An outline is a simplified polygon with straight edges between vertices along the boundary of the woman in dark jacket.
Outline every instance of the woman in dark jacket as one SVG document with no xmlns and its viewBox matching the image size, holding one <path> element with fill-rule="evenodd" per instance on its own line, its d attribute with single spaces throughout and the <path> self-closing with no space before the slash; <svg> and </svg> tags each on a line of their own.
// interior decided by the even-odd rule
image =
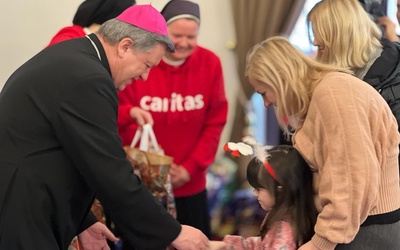
<svg viewBox="0 0 400 250">
<path fill-rule="evenodd" d="M 377 25 L 364 10 L 362 6 L 358 0 L 323 0 L 314 6 L 308 14 L 308 20 L 313 32 L 313 45 L 318 46 L 318 52 L 315 60 L 332 65 L 351 69 L 357 77 L 367 82 L 378 91 L 379 91 L 390 107 L 399 125 L 400 123 L 400 49 L 399 45 L 382 38 L 382 33 Z"/>
</svg>

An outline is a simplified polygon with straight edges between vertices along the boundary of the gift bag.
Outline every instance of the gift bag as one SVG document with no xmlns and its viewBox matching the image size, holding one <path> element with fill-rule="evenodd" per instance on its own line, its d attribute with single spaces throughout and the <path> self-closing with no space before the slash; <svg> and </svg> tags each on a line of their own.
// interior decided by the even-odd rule
<svg viewBox="0 0 400 250">
<path fill-rule="evenodd" d="M 153 195 L 168 211 L 172 215 L 176 218 L 176 211 L 175 204 L 169 172 L 173 159 L 172 157 L 164 155 L 163 150 L 159 147 L 153 130 L 150 124 L 146 124 L 142 126 L 142 129 L 137 130 L 130 146 L 125 146 L 124 149 L 126 152 L 127 158 L 131 163 L 134 171 L 141 179 L 144 184 L 150 191 Z M 140 140 L 139 148 L 135 147 Z"/>
</svg>

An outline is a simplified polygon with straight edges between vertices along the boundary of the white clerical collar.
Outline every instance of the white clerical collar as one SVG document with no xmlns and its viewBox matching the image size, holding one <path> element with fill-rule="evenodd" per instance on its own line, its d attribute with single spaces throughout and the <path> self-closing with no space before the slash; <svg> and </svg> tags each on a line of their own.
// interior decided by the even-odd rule
<svg viewBox="0 0 400 250">
<path fill-rule="evenodd" d="M 93 41 L 89 36 L 90 35 L 86 35 L 86 39 L 87 37 L 88 41 L 89 39 L 92 45 L 96 51 L 99 59 L 101 62 L 101 58 L 100 53 L 96 45 Z"/>
</svg>

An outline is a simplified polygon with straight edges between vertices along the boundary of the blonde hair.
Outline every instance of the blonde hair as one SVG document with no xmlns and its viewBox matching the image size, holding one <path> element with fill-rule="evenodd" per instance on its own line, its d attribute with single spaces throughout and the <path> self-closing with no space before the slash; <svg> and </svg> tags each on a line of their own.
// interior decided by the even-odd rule
<svg viewBox="0 0 400 250">
<path fill-rule="evenodd" d="M 341 68 L 320 63 L 307 57 L 306 55 L 294 47 L 286 38 L 277 36 L 258 43 L 247 53 L 245 73 L 251 83 L 257 81 L 266 84 L 272 88 L 276 96 L 276 116 L 279 124 L 286 133 L 290 134 L 289 128 L 284 119 L 289 119 L 290 125 L 296 129 L 301 126 L 307 113 L 313 91 L 323 77 L 329 72 L 338 71 L 350 73 L 348 70 Z"/>
<path fill-rule="evenodd" d="M 314 6 L 308 14 L 307 18 L 309 27 L 311 26 L 315 36 L 323 46 L 325 51 L 317 53 L 316 60 L 325 63 L 345 68 L 349 68 L 354 71 L 365 66 L 369 60 L 370 55 L 378 49 L 382 47 L 380 40 L 382 35 L 378 26 L 373 22 L 371 18 L 362 7 L 358 0 L 322 0 Z"/>
</svg>

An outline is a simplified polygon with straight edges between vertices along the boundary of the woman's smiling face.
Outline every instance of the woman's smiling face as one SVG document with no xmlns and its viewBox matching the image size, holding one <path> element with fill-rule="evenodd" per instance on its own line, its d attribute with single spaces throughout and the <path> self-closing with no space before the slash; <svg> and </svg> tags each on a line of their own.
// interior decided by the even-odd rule
<svg viewBox="0 0 400 250">
<path fill-rule="evenodd" d="M 183 60 L 189 57 L 194 51 L 197 46 L 197 41 L 199 30 L 199 24 L 195 20 L 187 18 L 182 18 L 174 21 L 168 25 L 168 33 L 175 47 L 175 53 L 167 53 L 166 55 L 168 59 L 175 61 Z"/>
</svg>

